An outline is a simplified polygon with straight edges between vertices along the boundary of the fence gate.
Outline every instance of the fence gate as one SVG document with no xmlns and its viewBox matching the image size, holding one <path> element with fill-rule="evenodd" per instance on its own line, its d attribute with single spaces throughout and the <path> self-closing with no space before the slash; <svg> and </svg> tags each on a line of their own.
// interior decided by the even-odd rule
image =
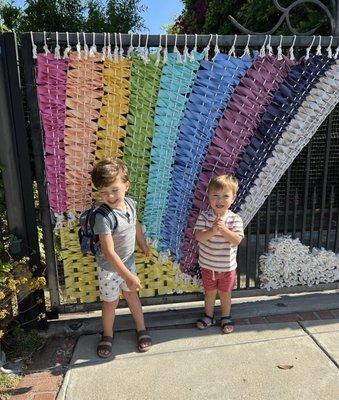
<svg viewBox="0 0 339 400">
<path fill-rule="evenodd" d="M 278 235 L 287 234 L 301 239 L 302 244 L 339 251 L 338 218 L 339 183 L 338 178 L 338 86 L 337 37 L 330 37 L 246 35 L 233 36 L 201 35 L 148 35 L 69 33 L 24 33 L 20 41 L 20 59 L 25 91 L 26 122 L 31 140 L 43 231 L 52 311 L 65 311 L 98 308 L 98 289 L 93 257 L 81 255 L 77 238 L 78 213 L 89 207 L 95 194 L 91 186 L 89 172 L 96 161 L 109 156 L 121 157 L 129 167 L 131 184 L 130 195 L 137 200 L 139 218 L 144 224 L 147 237 L 152 245 L 152 256 L 148 258 L 137 252 L 138 272 L 143 284 L 141 295 L 144 304 L 186 300 L 201 297 L 197 271 L 196 245 L 192 233 L 198 208 L 206 208 L 205 189 L 210 176 L 227 173 L 235 174 L 240 183 L 238 198 L 233 207 L 242 217 L 246 226 L 246 238 L 240 246 L 238 258 L 238 291 L 258 288 L 258 258 L 267 250 L 269 241 Z"/>
</svg>

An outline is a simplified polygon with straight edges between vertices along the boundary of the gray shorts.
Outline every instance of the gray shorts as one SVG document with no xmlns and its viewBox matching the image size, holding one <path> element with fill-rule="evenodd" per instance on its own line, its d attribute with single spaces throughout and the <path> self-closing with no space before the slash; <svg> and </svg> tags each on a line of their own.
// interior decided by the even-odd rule
<svg viewBox="0 0 339 400">
<path fill-rule="evenodd" d="M 130 291 L 126 283 L 123 279 L 117 272 L 113 271 L 109 271 L 101 268 L 97 265 L 97 270 L 98 274 L 100 295 L 102 301 L 111 302 L 118 300 L 120 295 L 120 291 Z M 136 268 L 134 264 L 130 270 L 133 274 L 137 275 L 136 272 Z"/>
</svg>

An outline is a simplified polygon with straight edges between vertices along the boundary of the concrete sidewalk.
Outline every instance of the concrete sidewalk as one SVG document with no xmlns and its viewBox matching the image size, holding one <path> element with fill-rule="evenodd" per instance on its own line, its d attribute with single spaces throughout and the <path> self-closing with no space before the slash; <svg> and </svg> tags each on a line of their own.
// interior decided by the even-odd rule
<svg viewBox="0 0 339 400">
<path fill-rule="evenodd" d="M 176 400 L 204 399 L 243 400 L 304 400 L 339 400 L 339 320 L 329 320 L 237 326 L 235 332 L 230 335 L 222 335 L 219 327 L 214 327 L 202 332 L 188 327 L 159 328 L 151 330 L 154 346 L 149 352 L 141 354 L 136 351 L 135 333 L 128 331 L 115 333 L 113 356 L 108 360 L 101 360 L 96 354 L 96 347 L 100 335 L 87 335 L 80 337 L 75 349 L 71 363 L 58 396 L 58 400 L 109 400 L 113 399 Z M 291 369 L 282 369 L 290 365 Z"/>
</svg>

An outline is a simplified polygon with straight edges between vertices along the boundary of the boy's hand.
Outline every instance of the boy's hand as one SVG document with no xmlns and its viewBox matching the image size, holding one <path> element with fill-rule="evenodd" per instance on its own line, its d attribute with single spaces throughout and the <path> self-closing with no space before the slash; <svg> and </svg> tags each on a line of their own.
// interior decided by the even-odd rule
<svg viewBox="0 0 339 400">
<path fill-rule="evenodd" d="M 136 275 L 133 274 L 129 277 L 131 278 L 126 279 L 126 283 L 128 288 L 132 291 L 139 291 L 142 287 L 142 286 L 139 279 Z"/>
<path fill-rule="evenodd" d="M 220 216 L 217 216 L 213 223 L 212 230 L 213 228 L 213 233 L 216 234 L 223 230 L 224 226 L 225 228 L 225 223 Z"/>
<path fill-rule="evenodd" d="M 150 249 L 147 243 L 145 242 L 141 245 L 143 246 L 140 246 L 143 253 L 147 256 L 151 255 L 150 254 Z"/>
</svg>

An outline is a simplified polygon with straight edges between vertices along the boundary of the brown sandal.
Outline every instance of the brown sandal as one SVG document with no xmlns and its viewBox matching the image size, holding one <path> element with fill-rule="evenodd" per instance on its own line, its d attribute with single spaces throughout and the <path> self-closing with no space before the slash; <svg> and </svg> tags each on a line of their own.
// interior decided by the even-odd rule
<svg viewBox="0 0 339 400">
<path fill-rule="evenodd" d="M 113 337 L 109 336 L 102 336 L 102 337 L 97 347 L 97 355 L 101 358 L 107 358 L 111 355 L 112 351 L 112 349 Z"/>
<path fill-rule="evenodd" d="M 147 330 L 136 331 L 137 335 L 137 339 L 138 347 L 139 352 L 144 352 L 148 351 L 151 347 L 152 345 L 152 341 L 150 335 L 149 335 Z"/>
<path fill-rule="evenodd" d="M 234 322 L 231 316 L 224 316 L 226 317 L 221 317 L 221 328 L 223 333 L 225 334 L 229 334 L 233 332 L 234 330 Z"/>
</svg>

